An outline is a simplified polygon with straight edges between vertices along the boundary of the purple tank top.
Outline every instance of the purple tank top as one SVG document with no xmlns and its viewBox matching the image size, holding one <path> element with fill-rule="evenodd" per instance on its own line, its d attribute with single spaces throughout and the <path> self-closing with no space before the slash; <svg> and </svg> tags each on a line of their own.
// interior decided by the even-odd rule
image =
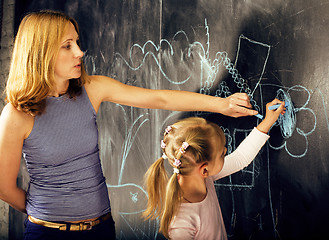
<svg viewBox="0 0 329 240">
<path fill-rule="evenodd" d="M 27 194 L 27 198 L 26 209 L 28 214 L 37 218 L 49 221 L 75 221 L 97 217 L 110 212 L 110 203 L 106 183 L 103 174 L 99 157 L 98 138 L 98 131 L 95 111 L 84 88 L 83 87 L 82 94 L 74 99 L 70 99 L 66 95 L 59 97 L 49 97 L 46 101 L 46 112 L 41 115 L 35 117 L 33 129 L 28 138 L 24 141 L 23 148 L 23 153 L 27 166 L 30 178 L 30 182 Z"/>
</svg>

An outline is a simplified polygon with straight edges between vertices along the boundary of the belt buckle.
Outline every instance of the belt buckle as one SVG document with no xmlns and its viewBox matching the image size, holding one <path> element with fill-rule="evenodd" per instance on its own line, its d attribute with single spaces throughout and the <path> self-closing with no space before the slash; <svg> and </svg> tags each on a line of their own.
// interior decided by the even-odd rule
<svg viewBox="0 0 329 240">
<path fill-rule="evenodd" d="M 87 221 L 82 223 L 81 224 L 81 229 L 84 230 L 91 230 L 93 226 L 93 221 Z"/>
</svg>

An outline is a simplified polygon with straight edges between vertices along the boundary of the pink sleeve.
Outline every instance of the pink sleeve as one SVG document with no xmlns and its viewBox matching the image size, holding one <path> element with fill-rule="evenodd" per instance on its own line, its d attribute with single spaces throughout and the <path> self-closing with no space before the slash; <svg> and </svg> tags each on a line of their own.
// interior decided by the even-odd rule
<svg viewBox="0 0 329 240">
<path fill-rule="evenodd" d="M 224 164 L 222 170 L 216 175 L 212 177 L 214 181 L 232 174 L 241 170 L 250 164 L 257 155 L 260 150 L 269 138 L 269 135 L 261 132 L 255 127 L 250 133 L 232 153 L 228 155 L 224 158 Z"/>
</svg>

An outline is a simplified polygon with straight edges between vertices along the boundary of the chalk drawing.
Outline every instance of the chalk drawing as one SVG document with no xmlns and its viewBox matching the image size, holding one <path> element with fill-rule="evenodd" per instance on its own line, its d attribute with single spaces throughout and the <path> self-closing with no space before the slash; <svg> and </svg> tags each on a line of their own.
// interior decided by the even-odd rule
<svg viewBox="0 0 329 240">
<path fill-rule="evenodd" d="M 272 143 L 267 143 L 263 150 L 267 153 L 265 163 L 267 167 L 267 187 L 269 203 L 272 219 L 273 234 L 276 235 L 276 227 L 274 211 L 272 204 L 270 180 L 270 157 L 268 153 L 270 148 L 274 150 L 285 150 L 292 158 L 301 158 L 306 155 L 308 146 L 308 136 L 316 129 L 316 116 L 312 109 L 308 107 L 311 91 L 300 85 L 288 87 L 266 83 L 263 78 L 271 50 L 271 46 L 251 39 L 243 35 L 239 36 L 236 59 L 233 64 L 226 52 L 216 52 L 214 59 L 210 59 L 210 33 L 208 24 L 205 18 L 205 29 L 206 47 L 199 41 L 190 42 L 188 36 L 183 30 L 176 33 L 171 40 L 161 39 L 158 44 L 150 40 L 141 45 L 133 44 L 130 49 L 128 60 L 119 53 L 115 53 L 116 57 L 124 63 L 132 72 L 142 71 L 151 67 L 159 70 L 163 79 L 174 86 L 191 83 L 194 68 L 199 69 L 199 74 L 195 81 L 199 82 L 199 92 L 208 95 L 213 91 L 217 97 L 229 97 L 232 93 L 227 82 L 221 81 L 216 87 L 215 82 L 223 66 L 231 77 L 234 83 L 239 90 L 248 94 L 255 109 L 261 112 L 264 107 L 262 92 L 265 87 L 277 88 L 277 98 L 289 102 L 289 107 L 285 115 L 280 117 L 274 126 L 280 127 L 283 143 L 278 146 Z M 110 191 L 119 188 L 129 187 L 128 193 L 130 200 L 130 204 L 137 204 L 142 196 L 147 197 L 146 191 L 136 183 L 123 183 L 123 178 L 128 155 L 131 154 L 131 148 L 137 135 L 144 125 L 154 117 L 160 121 L 159 117 L 146 113 L 136 116 L 136 114 L 128 114 L 126 108 L 122 108 L 122 118 L 125 125 L 125 137 L 122 149 L 121 159 L 112 159 L 121 163 L 117 183 L 108 184 Z M 239 73 L 236 67 L 240 52 L 242 41 L 246 41 L 250 44 L 258 45 L 267 49 L 267 53 L 255 87 L 251 89 L 247 82 Z M 260 173 L 259 164 L 262 160 L 259 154 L 254 161 L 246 168 L 241 171 L 241 182 L 234 182 L 231 176 L 227 177 L 224 183 L 220 181 L 215 184 L 217 188 L 227 188 L 231 193 L 232 199 L 231 232 L 235 228 L 236 214 L 234 196 L 235 191 L 251 189 L 255 187 L 255 179 Z M 126 222 L 127 226 L 135 235 L 136 239 L 156 238 L 158 225 L 147 221 L 142 229 L 135 226 L 128 216 L 139 216 L 144 209 L 139 208 L 134 211 L 125 211 L 124 207 L 119 212 L 120 217 Z M 186 74 L 183 78 L 171 77 L 167 64 L 170 57 L 174 58 L 176 52 L 173 43 L 178 41 L 187 43 L 187 48 L 179 50 L 187 55 L 181 57 L 180 64 L 193 60 L 193 64 L 185 63 Z M 226 128 L 222 127 L 227 140 L 228 154 L 234 151 L 238 145 L 236 136 L 241 134 L 247 136 L 254 126 L 247 129 L 236 128 L 232 131 Z M 314 119 L 311 130 L 305 131 L 295 126 L 299 115 L 297 114 L 305 110 L 312 115 Z M 300 153 L 293 153 L 289 148 L 287 143 L 295 133 L 305 138 L 305 149 Z M 294 106 L 291 92 L 297 92 L 302 91 L 308 93 L 308 98 L 303 106 L 299 107 Z M 84 60 L 92 73 L 96 72 L 95 63 L 96 56 L 90 56 L 86 55 Z M 177 112 L 172 112 L 159 124 L 164 128 L 168 119 L 177 114 Z M 259 229 L 263 229 L 264 220 L 260 214 L 258 218 Z M 254 95 L 256 89 L 260 94 L 260 102 L 256 102 Z M 119 232 L 120 239 L 125 239 L 125 232 Z M 153 151 L 160 153 L 160 146 Z M 100 57 L 106 62 L 101 52 Z M 142 56 L 136 60 L 136 55 Z M 145 64 L 149 64 L 153 62 L 152 66 Z M 135 110 L 130 107 L 131 112 Z M 328 116 L 327 123 L 329 131 Z M 148 78 L 143 81 L 150 81 Z"/>
<path fill-rule="evenodd" d="M 286 114 L 280 116 L 276 124 L 280 126 L 281 134 L 285 141 L 279 146 L 275 146 L 269 142 L 269 144 L 272 149 L 279 150 L 284 148 L 287 153 L 292 157 L 296 158 L 300 158 L 304 157 L 307 153 L 309 144 L 308 140 L 308 136 L 315 131 L 317 124 L 317 118 L 315 112 L 310 108 L 308 106 L 310 100 L 311 94 L 310 90 L 300 85 L 296 85 L 292 87 L 282 87 L 281 85 L 277 92 L 277 98 L 283 101 L 287 101 L 291 105 L 287 109 Z M 305 143 L 304 142 L 305 147 L 303 152 L 297 153 L 293 153 L 289 148 L 287 141 L 294 135 L 292 134 L 296 134 L 300 136 L 304 139 Z M 297 117 L 297 113 L 301 113 L 303 112 L 307 112 L 312 120 L 313 125 L 311 125 L 310 131 L 304 131 L 303 129 L 296 127 Z M 306 93 L 307 97 L 306 102 L 300 107 L 296 107 L 292 105 L 293 101 L 291 100 L 290 93 L 295 91 L 296 92 L 302 92 Z M 298 147 L 301 149 L 302 144 Z M 270 86 L 275 87 L 274 84 Z"/>
</svg>

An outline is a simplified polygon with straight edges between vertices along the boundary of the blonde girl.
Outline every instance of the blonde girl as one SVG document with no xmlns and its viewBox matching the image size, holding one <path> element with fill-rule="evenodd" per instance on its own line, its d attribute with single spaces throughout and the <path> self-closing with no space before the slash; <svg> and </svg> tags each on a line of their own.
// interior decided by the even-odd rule
<svg viewBox="0 0 329 240">
<path fill-rule="evenodd" d="M 275 99 L 267 105 L 267 111 L 265 119 L 255 128 L 233 153 L 226 157 L 225 138 L 224 134 L 219 126 L 202 118 L 194 117 L 181 120 L 166 128 L 161 143 L 163 154 L 147 171 L 145 180 L 149 197 L 147 207 L 144 213 L 144 218 L 160 218 L 160 230 L 166 238 L 175 239 L 198 239 L 202 240 L 227 239 L 226 232 L 214 185 L 214 181 L 229 175 L 246 167 L 255 157 L 269 137 L 267 133 L 280 114 L 284 114 L 285 110 L 281 101 Z M 167 159 L 173 170 L 169 180 L 163 163 Z M 268 106 L 281 103 L 280 107 L 276 110 L 268 110 Z"/>
</svg>

